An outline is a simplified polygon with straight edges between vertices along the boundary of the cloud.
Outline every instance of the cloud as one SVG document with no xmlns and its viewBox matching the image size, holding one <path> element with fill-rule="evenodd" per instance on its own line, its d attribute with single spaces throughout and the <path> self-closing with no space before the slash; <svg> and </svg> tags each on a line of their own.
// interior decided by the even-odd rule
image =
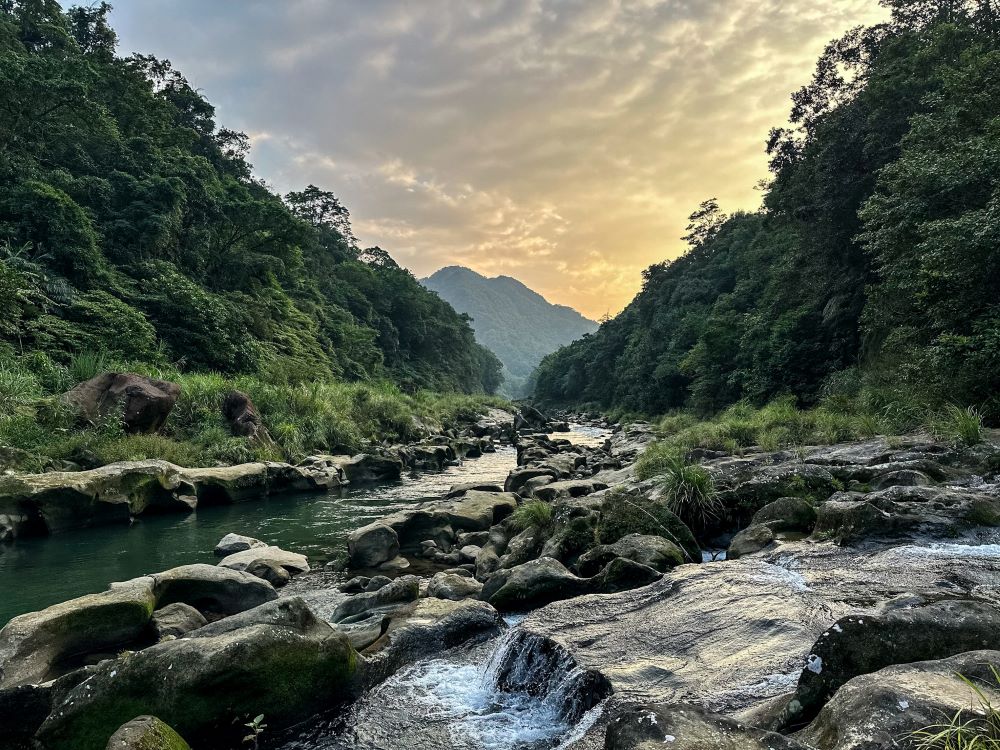
<svg viewBox="0 0 1000 750">
<path fill-rule="evenodd" d="M 726 210 L 757 207 L 760 196 L 752 187 L 767 171 L 763 143 L 769 128 L 785 120 L 790 92 L 805 82 L 824 43 L 851 27 L 883 18 L 874 0 L 451 0 L 336 2 L 317 0 L 176 0 L 129 0 L 113 13 L 123 52 L 144 51 L 170 58 L 216 105 L 220 122 L 252 133 L 252 158 L 259 174 L 282 192 L 313 182 L 336 191 L 350 209 L 361 242 L 381 245 L 420 276 L 456 262 L 486 273 L 510 273 L 553 300 L 595 316 L 619 310 L 638 289 L 643 267 L 680 253 L 687 214 L 705 197 L 717 196 Z"/>
</svg>

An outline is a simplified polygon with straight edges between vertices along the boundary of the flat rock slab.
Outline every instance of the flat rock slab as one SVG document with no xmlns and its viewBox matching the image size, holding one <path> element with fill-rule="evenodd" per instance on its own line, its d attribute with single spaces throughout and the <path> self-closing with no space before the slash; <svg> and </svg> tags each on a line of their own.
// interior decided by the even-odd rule
<svg viewBox="0 0 1000 750">
<path fill-rule="evenodd" d="M 256 563 L 262 562 L 275 567 L 283 568 L 291 574 L 307 573 L 310 569 L 306 556 L 300 554 L 287 551 L 275 546 L 261 546 L 248 549 L 229 555 L 221 560 L 218 565 L 225 568 L 240 571 L 251 569 Z"/>
</svg>

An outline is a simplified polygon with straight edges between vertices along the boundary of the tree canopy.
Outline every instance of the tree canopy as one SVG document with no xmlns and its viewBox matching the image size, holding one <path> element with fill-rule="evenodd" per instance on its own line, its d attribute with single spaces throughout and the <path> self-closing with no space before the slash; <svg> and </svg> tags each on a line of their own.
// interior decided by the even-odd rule
<svg viewBox="0 0 1000 750">
<path fill-rule="evenodd" d="M 1000 11 L 988 0 L 886 0 L 893 18 L 885 24 L 854 29 L 825 48 L 810 82 L 794 94 L 789 127 L 772 130 L 767 146 L 773 172 L 761 211 L 722 217 L 714 201 L 705 201 L 691 217 L 689 253 L 671 262 L 654 265 L 645 271 L 643 289 L 626 309 L 592 335 L 545 358 L 538 371 L 535 397 L 551 403 L 581 403 L 652 414 L 686 406 L 708 414 L 742 399 L 759 402 L 790 393 L 806 405 L 850 381 L 856 387 L 893 388 L 933 400 L 977 405 L 993 418 L 1000 417 L 1000 311 L 1000 206 L 997 189 L 1000 170 Z"/>
<path fill-rule="evenodd" d="M 63 361 L 80 351 L 97 349 L 129 359 L 178 363 L 189 369 L 264 375 L 284 380 L 392 378 L 405 388 L 492 392 L 499 384 L 500 366 L 495 356 L 475 342 L 469 323 L 378 248 L 361 249 L 352 233 L 349 212 L 333 194 L 314 185 L 280 198 L 252 173 L 247 136 L 216 125 L 214 107 L 167 61 L 148 56 L 119 57 L 106 3 L 63 11 L 57 0 L 0 0 L 0 292 L 0 340 L 19 352 L 40 351 Z"/>
</svg>

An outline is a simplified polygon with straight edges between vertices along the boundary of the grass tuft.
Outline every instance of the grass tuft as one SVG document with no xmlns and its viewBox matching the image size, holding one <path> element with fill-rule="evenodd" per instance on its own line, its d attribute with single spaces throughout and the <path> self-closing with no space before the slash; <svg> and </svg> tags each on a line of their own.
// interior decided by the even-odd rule
<svg viewBox="0 0 1000 750">
<path fill-rule="evenodd" d="M 530 528 L 536 528 L 540 530 L 545 530 L 552 527 L 553 521 L 553 510 L 551 504 L 538 500 L 534 500 L 523 504 L 516 509 L 512 516 L 512 524 L 517 531 L 524 531 Z"/>
<path fill-rule="evenodd" d="M 967 711 L 959 711 L 946 722 L 921 729 L 910 735 L 915 739 L 919 750 L 996 750 L 1000 745 L 1000 709 L 994 706 L 989 696 L 983 688 L 964 676 L 958 675 L 973 691 L 980 709 L 971 717 Z M 996 668 L 991 666 L 994 682 L 1000 688 L 1000 673 Z"/>
<path fill-rule="evenodd" d="M 947 440 L 957 445 L 970 446 L 979 444 L 983 439 L 983 420 L 981 414 L 973 407 L 962 408 L 953 404 L 948 404 L 940 414 L 933 418 L 930 426 L 931 432 L 940 439 Z"/>
</svg>

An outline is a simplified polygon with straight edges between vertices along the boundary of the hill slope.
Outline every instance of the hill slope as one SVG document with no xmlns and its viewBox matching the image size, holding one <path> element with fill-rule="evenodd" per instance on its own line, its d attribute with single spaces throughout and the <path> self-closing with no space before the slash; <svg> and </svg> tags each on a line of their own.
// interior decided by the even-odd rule
<svg viewBox="0 0 1000 750">
<path fill-rule="evenodd" d="M 5 113 L 0 119 L 0 360 L 29 353 L 42 369 L 64 365 L 81 353 L 101 352 L 118 361 L 296 382 L 330 379 L 358 381 L 390 378 L 404 388 L 475 392 L 496 387 L 500 363 L 477 343 L 466 321 L 378 248 L 361 250 L 351 233 L 348 213 L 332 193 L 311 187 L 280 197 L 253 175 L 246 158 L 250 140 L 243 134 L 217 126 L 212 105 L 167 61 L 141 55 L 119 57 L 106 3 L 63 11 L 57 2 L 0 2 L 0 85 Z"/>
<path fill-rule="evenodd" d="M 528 378 L 544 356 L 596 329 L 598 325 L 571 308 L 551 303 L 516 279 L 505 276 L 488 278 L 464 267 L 452 266 L 441 269 L 421 282 L 429 289 L 437 293 L 455 309 L 470 316 L 478 342 L 494 352 L 504 365 L 506 378 L 503 390 L 510 395 L 522 395 Z"/>
<path fill-rule="evenodd" d="M 758 404 L 791 393 L 803 404 L 834 398 L 857 400 L 881 414 L 909 408 L 908 403 L 973 405 L 989 419 L 1000 419 L 1000 317 L 996 303 L 1000 290 L 1000 182 L 996 165 L 1000 164 L 1000 11 L 983 2 L 886 2 L 894 11 L 891 23 L 853 30 L 826 48 L 812 81 L 793 96 L 792 129 L 773 130 L 768 147 L 774 176 L 760 212 L 725 217 L 710 200 L 693 215 L 687 256 L 648 268 L 643 289 L 624 312 L 593 335 L 547 357 L 539 368 L 535 396 L 545 403 L 590 404 L 613 410 L 660 414 L 685 406 L 709 414 L 744 399 Z"/>
</svg>

